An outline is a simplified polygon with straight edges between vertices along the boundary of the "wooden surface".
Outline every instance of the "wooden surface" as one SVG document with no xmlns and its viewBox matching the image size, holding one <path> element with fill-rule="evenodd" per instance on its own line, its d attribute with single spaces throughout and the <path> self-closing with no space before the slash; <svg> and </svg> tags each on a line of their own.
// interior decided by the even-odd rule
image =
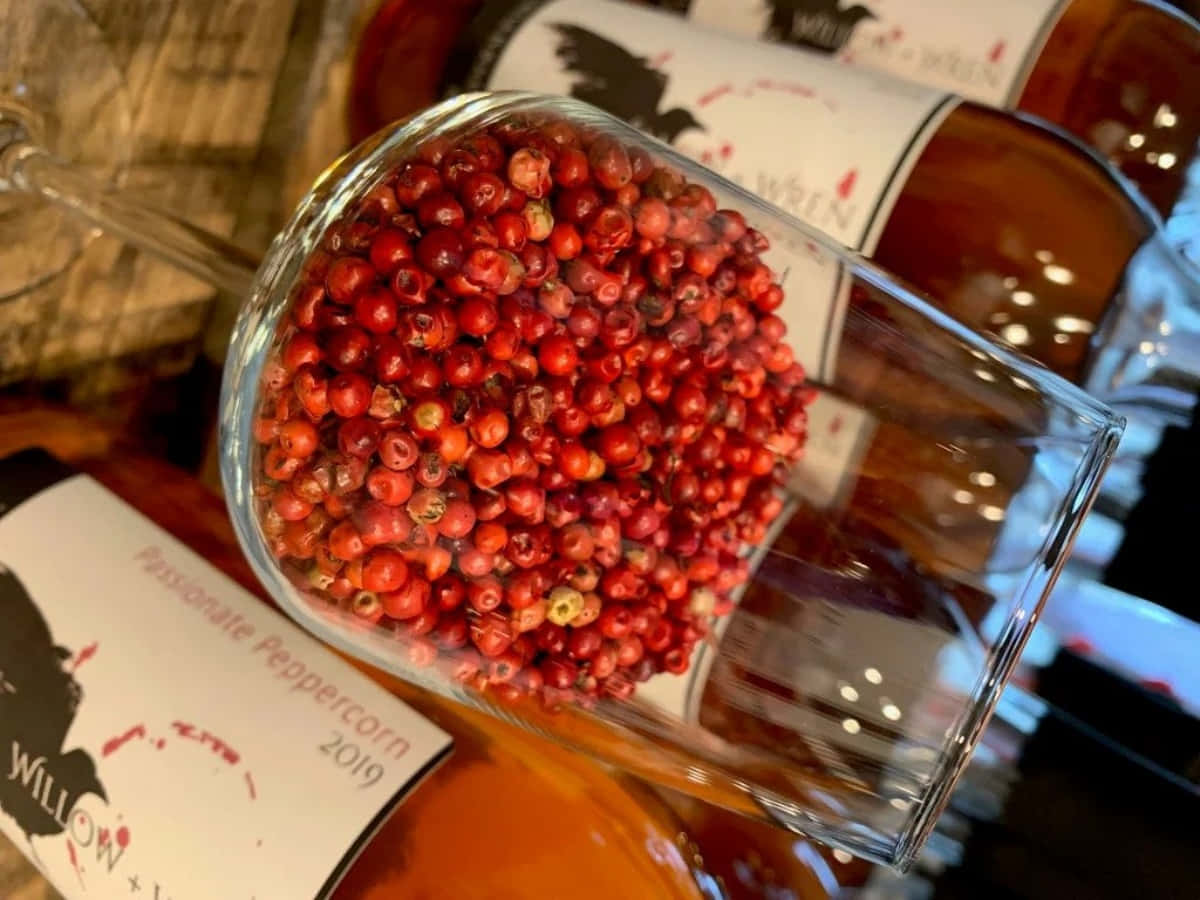
<svg viewBox="0 0 1200 900">
<path fill-rule="evenodd" d="M 342 113 L 347 53 L 373 3 L 350 0 L 82 0 L 103 31 L 124 74 L 133 107 L 132 161 L 126 188 L 145 199 L 261 253 L 311 178 L 347 142 Z M 0 357 L 0 392 L 46 393 L 76 405 L 129 420 L 156 382 L 186 373 L 202 353 L 219 366 L 239 298 L 217 298 L 207 285 L 103 235 L 92 242 L 72 269 L 27 296 L 0 304 L 0 334 L 6 337 Z"/>
<path fill-rule="evenodd" d="M 261 253 L 321 168 L 345 147 L 344 107 L 349 51 L 374 3 L 365 0 L 82 0 L 104 32 L 125 75 L 134 105 L 134 145 L 127 186 L 148 201 L 164 204 L 179 215 Z M 217 297 L 210 287 L 108 237 L 99 237 L 70 271 L 27 297 L 0 305 L 0 335 L 8 336 L 0 360 L 0 413 L 47 392 L 110 423 L 63 439 L 66 459 L 96 455 L 143 410 L 160 385 L 168 384 L 163 403 L 171 406 L 181 395 L 171 382 L 207 359 L 210 370 L 220 366 L 240 298 Z M 0 899 L 49 900 L 58 896 L 12 844 L 0 837 Z M 52 412 L 5 419 L 0 454 L 55 429 Z M 214 485 L 210 445 L 207 482 Z"/>
</svg>

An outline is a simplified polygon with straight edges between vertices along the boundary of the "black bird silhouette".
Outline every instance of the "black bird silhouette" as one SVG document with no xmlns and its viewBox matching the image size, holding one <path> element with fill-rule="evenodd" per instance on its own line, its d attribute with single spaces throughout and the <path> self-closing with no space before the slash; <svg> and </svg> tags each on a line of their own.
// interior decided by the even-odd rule
<svg viewBox="0 0 1200 900">
<path fill-rule="evenodd" d="M 771 13 L 766 36 L 775 39 L 833 53 L 842 49 L 851 36 L 855 27 L 863 20 L 878 18 L 871 10 L 860 4 L 841 9 L 840 0 L 767 0 Z"/>
<path fill-rule="evenodd" d="M 640 57 L 602 36 L 580 26 L 556 23 L 549 26 L 558 32 L 560 39 L 556 52 L 566 69 L 581 77 L 570 87 L 572 96 L 605 110 L 659 139 L 672 143 L 687 129 L 706 130 L 688 109 L 677 107 L 659 113 L 659 107 L 668 83 L 668 75 L 650 66 L 646 57 Z"/>
<path fill-rule="evenodd" d="M 17 754 L 24 754 L 30 765 L 41 759 L 42 778 L 53 778 L 48 805 L 56 811 L 61 789 L 67 793 L 62 809 L 64 822 L 80 797 L 90 792 L 108 800 L 92 759 L 82 748 L 63 753 L 63 746 L 82 697 L 82 688 L 64 664 L 73 657 L 70 651 L 55 644 L 46 621 L 19 579 L 0 563 L 0 810 L 14 818 L 28 838 L 34 835 L 54 835 L 63 832 L 63 826 L 41 806 L 41 795 L 34 797 L 32 780 L 27 785 L 21 775 L 10 779 Z"/>
</svg>

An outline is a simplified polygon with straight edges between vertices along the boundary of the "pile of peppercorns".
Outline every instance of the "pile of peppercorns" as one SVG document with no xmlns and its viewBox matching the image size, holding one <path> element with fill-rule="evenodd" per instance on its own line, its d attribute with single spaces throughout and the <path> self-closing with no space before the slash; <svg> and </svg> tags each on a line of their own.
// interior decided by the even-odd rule
<svg viewBox="0 0 1200 900">
<path fill-rule="evenodd" d="M 645 150 L 553 120 L 508 121 L 455 140 L 433 139 L 363 198 L 307 263 L 266 372 L 255 438 L 261 444 L 258 502 L 261 527 L 282 568 L 311 595 L 406 638 L 411 661 L 423 665 L 450 654 L 459 678 L 560 697 L 626 697 L 655 672 L 683 673 L 714 618 L 731 610 L 730 592 L 748 577 L 744 549 L 761 541 L 782 506 L 778 481 L 803 444 L 810 394 L 776 313 L 784 294 L 760 257 L 768 242 L 735 211 L 717 209 L 711 192 L 656 163 Z"/>
</svg>

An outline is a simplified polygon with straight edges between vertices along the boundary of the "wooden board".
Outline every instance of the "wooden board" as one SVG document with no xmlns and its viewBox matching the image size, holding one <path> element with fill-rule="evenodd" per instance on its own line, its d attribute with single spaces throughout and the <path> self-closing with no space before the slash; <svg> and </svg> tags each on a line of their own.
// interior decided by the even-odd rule
<svg viewBox="0 0 1200 900">
<path fill-rule="evenodd" d="M 348 85 L 349 51 L 374 4 L 353 0 L 84 0 L 124 69 L 136 112 L 130 187 L 147 199 L 167 205 L 172 211 L 261 253 L 321 168 L 345 148 L 344 99 Z M 0 305 L 0 401 L 5 387 L 34 378 L 33 391 L 53 380 L 61 397 L 98 415 L 119 418 L 150 383 L 188 370 L 201 353 L 219 366 L 240 298 L 218 297 L 208 286 L 109 238 L 100 237 L 68 273 L 20 301 Z M 13 844 L 0 837 L 0 899 L 55 900 L 59 897 Z"/>
</svg>

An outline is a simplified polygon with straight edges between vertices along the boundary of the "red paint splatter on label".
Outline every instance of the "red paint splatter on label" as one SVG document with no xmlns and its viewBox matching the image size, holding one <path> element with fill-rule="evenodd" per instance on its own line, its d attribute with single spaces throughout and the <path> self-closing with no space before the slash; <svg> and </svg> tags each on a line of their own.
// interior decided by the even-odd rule
<svg viewBox="0 0 1200 900">
<path fill-rule="evenodd" d="M 255 784 L 253 780 L 252 775 L 248 770 L 244 774 L 245 781 L 246 781 L 250 796 L 252 800 L 257 800 L 257 794 Z"/>
<path fill-rule="evenodd" d="M 707 165 L 711 163 L 713 159 L 713 153 L 709 150 L 705 150 L 701 153 L 700 160 L 702 164 Z"/>
<path fill-rule="evenodd" d="M 176 721 L 171 725 L 181 737 L 190 740 L 209 746 L 215 754 L 219 755 L 225 762 L 231 765 L 236 765 L 240 759 L 240 755 L 219 737 L 206 730 L 200 729 L 196 726 L 189 723 Z"/>
<path fill-rule="evenodd" d="M 98 649 L 98 642 L 94 642 L 82 648 L 73 661 L 71 665 L 71 671 L 74 672 L 84 663 L 94 657 Z"/>
<path fill-rule="evenodd" d="M 725 95 L 733 93 L 733 86 L 727 83 L 719 86 L 703 94 L 697 101 L 697 106 L 705 106 Z"/>
<path fill-rule="evenodd" d="M 1003 40 L 998 40 L 988 53 L 988 60 L 993 63 L 999 63 L 1006 49 L 1006 42 Z"/>
<path fill-rule="evenodd" d="M 649 60 L 649 66 L 654 69 L 660 68 L 670 61 L 674 54 L 673 51 L 665 51 Z"/>
<path fill-rule="evenodd" d="M 122 848 L 126 848 L 130 842 L 130 833 L 127 827 L 123 826 L 118 828 L 115 836 L 116 838 L 117 845 Z"/>
<path fill-rule="evenodd" d="M 720 146 L 719 153 L 720 157 L 724 160 L 728 160 L 732 155 L 734 151 L 733 144 L 726 142 Z"/>
<path fill-rule="evenodd" d="M 98 839 L 100 845 L 104 846 L 108 844 L 110 837 L 110 831 L 106 828 L 100 828 Z"/>
<path fill-rule="evenodd" d="M 857 169 L 852 168 L 846 172 L 842 178 L 837 182 L 836 189 L 837 196 L 843 200 L 848 199 L 853 191 L 857 178 Z"/>
<path fill-rule="evenodd" d="M 166 743 L 165 739 L 160 738 L 155 741 L 154 745 L 157 750 L 161 750 L 165 747 Z"/>
<path fill-rule="evenodd" d="M 146 733 L 144 724 L 139 724 L 132 727 L 122 734 L 111 738 L 102 745 L 101 752 L 102 757 L 106 757 L 110 755 L 127 743 L 135 738 L 144 738 Z"/>
<path fill-rule="evenodd" d="M 83 886 L 82 874 L 78 864 L 76 852 L 72 840 L 68 839 L 67 842 L 67 847 L 70 863 L 80 881 L 81 886 Z"/>
<path fill-rule="evenodd" d="M 843 426 L 844 422 L 841 416 L 836 416 L 831 422 L 829 428 L 829 434 L 834 435 L 838 434 Z"/>
<path fill-rule="evenodd" d="M 1091 642 L 1085 637 L 1076 635 L 1069 638 L 1065 643 L 1066 648 L 1071 651 L 1080 655 L 1089 655 L 1093 653 L 1095 649 Z"/>
<path fill-rule="evenodd" d="M 902 39 L 904 35 L 903 29 L 897 26 L 898 27 L 893 27 L 889 33 L 889 37 L 894 41 L 898 41 Z"/>
<path fill-rule="evenodd" d="M 772 79 L 756 79 L 753 84 L 754 87 L 762 90 L 783 92 L 805 97 L 816 97 L 816 92 L 812 87 L 802 84 L 777 81 Z"/>
<path fill-rule="evenodd" d="M 1172 686 L 1167 680 L 1153 678 L 1151 679 L 1144 679 L 1139 683 L 1144 689 L 1170 697 L 1174 697 L 1174 692 Z"/>
</svg>

